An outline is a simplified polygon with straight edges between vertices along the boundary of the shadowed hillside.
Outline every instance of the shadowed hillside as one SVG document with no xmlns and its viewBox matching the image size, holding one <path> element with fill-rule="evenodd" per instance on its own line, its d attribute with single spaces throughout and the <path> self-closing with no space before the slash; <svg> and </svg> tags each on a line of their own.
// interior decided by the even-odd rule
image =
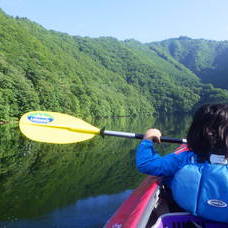
<svg viewBox="0 0 228 228">
<path fill-rule="evenodd" d="M 215 41 L 200 39 L 193 39 L 186 37 L 179 37 L 181 38 L 167 40 L 157 43 L 152 43 L 148 45 L 152 48 L 160 48 L 164 49 L 173 57 L 178 61 L 190 69 L 205 83 L 210 83 L 219 88 L 228 89 L 228 41 Z"/>
</svg>

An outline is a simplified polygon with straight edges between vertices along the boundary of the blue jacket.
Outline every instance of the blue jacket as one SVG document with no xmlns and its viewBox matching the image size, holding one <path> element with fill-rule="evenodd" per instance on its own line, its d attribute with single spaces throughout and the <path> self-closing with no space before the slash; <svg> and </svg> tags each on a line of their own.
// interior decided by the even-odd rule
<svg viewBox="0 0 228 228">
<path fill-rule="evenodd" d="M 214 164 L 210 164 L 209 162 L 203 163 L 197 163 L 197 155 L 190 151 L 186 151 L 179 154 L 170 154 L 163 156 L 158 155 L 153 147 L 153 143 L 149 140 L 143 140 L 136 149 L 136 165 L 139 171 L 143 173 L 155 176 L 166 177 L 168 180 L 168 184 L 171 188 L 174 200 L 183 208 L 187 211 L 191 212 L 192 214 L 216 221 L 228 223 L 228 165 Z"/>
<path fill-rule="evenodd" d="M 150 140 L 142 140 L 140 144 L 138 146 L 136 150 L 136 166 L 139 171 L 143 173 L 155 176 L 167 177 L 171 180 L 176 172 L 187 164 L 192 164 L 196 160 L 196 156 L 193 152 L 189 151 L 184 152 L 179 154 L 174 154 L 174 153 L 163 156 L 161 156 L 158 154 L 153 146 L 154 143 Z"/>
</svg>

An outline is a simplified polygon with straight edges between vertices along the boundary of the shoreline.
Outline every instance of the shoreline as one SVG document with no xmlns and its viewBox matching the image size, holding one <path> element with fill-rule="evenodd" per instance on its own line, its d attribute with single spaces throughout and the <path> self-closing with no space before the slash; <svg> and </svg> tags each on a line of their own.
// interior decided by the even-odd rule
<svg viewBox="0 0 228 228">
<path fill-rule="evenodd" d="M 4 121 L 0 120 L 0 127 L 2 125 L 16 123 L 14 122 L 19 122 L 16 120 L 8 121 Z"/>
</svg>

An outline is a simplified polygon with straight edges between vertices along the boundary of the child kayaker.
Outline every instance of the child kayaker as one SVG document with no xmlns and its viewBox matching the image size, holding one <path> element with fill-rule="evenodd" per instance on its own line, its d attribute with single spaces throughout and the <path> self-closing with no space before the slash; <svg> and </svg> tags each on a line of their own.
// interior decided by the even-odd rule
<svg viewBox="0 0 228 228">
<path fill-rule="evenodd" d="M 193 214 L 199 216 L 212 220 L 228 223 L 228 104 L 207 104 L 198 109 L 195 114 L 187 135 L 188 149 L 184 152 L 177 154 L 172 153 L 161 157 L 156 151 L 154 147 L 154 142 L 160 142 L 161 132 L 157 129 L 151 129 L 147 130 L 142 141 L 137 148 L 136 153 L 136 165 L 139 171 L 146 174 L 162 177 L 166 180 L 171 191 L 174 199 L 180 207 Z"/>
</svg>

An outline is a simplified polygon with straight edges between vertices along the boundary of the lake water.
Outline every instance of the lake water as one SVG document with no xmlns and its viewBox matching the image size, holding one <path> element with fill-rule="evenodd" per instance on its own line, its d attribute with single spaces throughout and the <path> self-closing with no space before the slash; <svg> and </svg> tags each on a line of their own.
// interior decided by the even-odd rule
<svg viewBox="0 0 228 228">
<path fill-rule="evenodd" d="M 27 139 L 20 133 L 17 125 L 5 125 L 0 127 L 0 227 L 13 228 L 47 228 L 52 227 L 58 228 L 62 227 L 87 228 L 101 228 L 120 205 L 130 194 L 135 187 L 146 177 L 136 171 L 134 162 L 135 148 L 139 141 L 136 139 L 128 139 L 112 137 L 108 137 L 103 138 L 99 136 L 84 142 L 76 144 L 60 145 L 47 144 L 34 142 Z M 140 133 L 144 133 L 147 128 L 154 127 L 160 128 L 164 136 L 177 137 L 185 137 L 190 119 L 189 117 L 179 117 L 168 117 L 158 120 L 151 117 L 110 119 L 102 120 L 95 120 L 90 123 L 99 128 L 106 127 L 107 130 L 126 131 Z M 172 152 L 177 145 L 165 144 L 160 144 L 157 149 L 163 154 Z"/>
</svg>

